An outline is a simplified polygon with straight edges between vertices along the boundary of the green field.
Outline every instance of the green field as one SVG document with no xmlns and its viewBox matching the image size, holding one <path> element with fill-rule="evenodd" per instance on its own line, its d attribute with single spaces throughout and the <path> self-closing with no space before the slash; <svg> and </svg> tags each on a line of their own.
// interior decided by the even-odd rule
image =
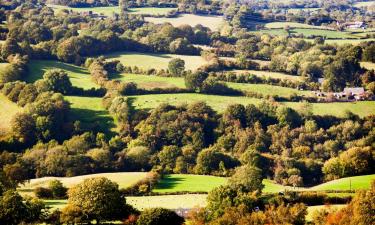
<svg viewBox="0 0 375 225">
<path fill-rule="evenodd" d="M 27 82 L 34 82 L 39 79 L 42 79 L 45 72 L 52 69 L 61 69 L 65 71 L 68 75 L 73 85 L 74 86 L 86 89 L 95 88 L 100 87 L 94 83 L 91 78 L 90 74 L 86 68 L 81 67 L 57 61 L 45 60 L 32 60 L 29 64 L 29 73 L 25 80 Z"/>
<path fill-rule="evenodd" d="M 342 190 L 340 191 L 355 190 L 366 189 L 370 188 L 371 183 L 375 178 L 375 174 L 371 175 L 358 176 L 343 178 L 324 183 L 314 187 L 310 189 L 313 190 L 326 191 L 329 190 Z"/>
<path fill-rule="evenodd" d="M 309 38 L 313 36 L 323 36 L 327 38 L 326 43 L 340 43 L 340 41 L 347 41 L 347 43 L 353 42 L 354 43 L 357 41 L 364 41 L 367 39 L 359 39 L 364 37 L 366 33 L 367 32 L 356 32 L 340 31 L 324 29 L 316 29 L 319 27 L 309 28 L 303 28 L 303 26 L 307 24 L 302 24 L 301 23 L 300 28 L 291 28 L 290 30 L 290 34 L 293 35 L 304 35 L 305 38 Z M 283 29 L 285 28 L 275 28 L 271 29 L 266 29 L 262 30 L 254 31 L 251 33 L 262 34 L 264 33 L 267 34 L 279 36 L 286 36 L 289 34 Z M 272 24 L 269 26 L 281 26 L 282 23 L 277 23 L 279 24 L 273 25 Z M 332 39 L 334 40 L 329 40 Z"/>
<path fill-rule="evenodd" d="M 115 131 L 116 124 L 115 120 L 104 107 L 102 104 L 102 99 L 95 97 L 84 97 L 70 96 L 66 96 L 65 99 L 71 103 L 71 109 L 70 120 L 73 121 L 79 120 L 82 122 L 83 126 L 87 126 L 92 127 L 92 126 L 97 127 L 103 132 L 108 133 Z"/>
<path fill-rule="evenodd" d="M 0 114 L 0 136 L 2 132 L 6 132 L 9 130 L 11 121 L 14 115 L 22 111 L 22 108 L 20 107 L 15 103 L 14 103 L 6 98 L 7 97 L 0 93 L 0 103 L 1 107 Z"/>
<path fill-rule="evenodd" d="M 222 17 L 220 16 L 205 16 L 189 14 L 182 14 L 175 18 L 165 18 L 145 17 L 146 21 L 158 24 L 166 23 L 170 23 L 174 26 L 178 26 L 187 24 L 193 27 L 199 24 L 200 24 L 211 29 L 212 31 L 216 31 L 220 28 L 224 21 Z"/>
<path fill-rule="evenodd" d="M 375 101 L 361 101 L 357 102 L 345 102 L 323 103 L 312 103 L 313 109 L 313 114 L 318 115 L 331 115 L 340 117 L 344 116 L 346 111 L 350 111 L 355 114 L 359 115 L 360 117 L 364 117 L 369 115 L 373 115 L 375 111 Z M 295 102 L 286 102 L 288 103 L 283 103 L 290 107 L 298 110 L 301 106 L 301 103 Z"/>
<path fill-rule="evenodd" d="M 263 94 L 263 96 L 267 96 L 268 95 L 273 96 L 288 97 L 292 95 L 293 94 L 295 94 L 299 96 L 312 96 L 312 92 L 310 91 L 301 91 L 296 89 L 278 86 L 266 84 L 255 84 L 237 83 L 227 82 L 228 86 L 235 89 L 245 91 L 255 92 L 256 93 Z"/>
<path fill-rule="evenodd" d="M 188 56 L 184 55 L 164 54 L 152 54 L 150 53 L 146 54 L 134 52 L 117 52 L 119 53 L 108 54 L 104 57 L 115 60 L 119 60 L 126 66 L 136 66 L 143 69 L 167 69 L 169 61 L 175 58 L 179 58 L 185 60 L 185 68 L 188 70 L 194 70 L 203 65 L 207 63 L 201 56 Z"/>
<path fill-rule="evenodd" d="M 184 94 L 155 94 L 149 95 L 129 96 L 134 99 L 133 105 L 138 109 L 151 109 L 155 108 L 162 103 L 168 103 L 172 105 L 188 104 L 199 101 L 203 101 L 205 102 L 218 112 L 223 112 L 230 104 L 241 104 L 245 105 L 250 104 L 258 104 L 263 100 L 259 99 L 239 96 L 227 96 L 207 95 L 195 93 Z M 325 115 L 344 116 L 346 111 L 348 110 L 362 117 L 374 114 L 375 110 L 375 101 L 361 101 L 359 102 L 347 102 L 339 103 L 341 102 L 329 103 L 312 103 L 313 113 L 317 115 Z M 300 111 L 303 104 L 299 102 L 287 102 L 283 103 L 279 103 Z"/>
<path fill-rule="evenodd" d="M 132 82 L 137 83 L 138 87 L 146 89 L 161 88 L 172 88 L 176 87 L 181 88 L 185 88 L 184 78 L 174 77 L 164 77 L 152 75 L 127 74 L 121 74 L 114 77 L 113 76 L 114 79 L 119 80 L 126 82 Z"/>
<path fill-rule="evenodd" d="M 302 28 L 319 29 L 333 29 L 331 28 L 321 26 L 317 26 L 306 24 L 294 22 L 271 22 L 266 24 L 265 27 L 269 29 L 282 29 L 288 26 L 291 28 Z"/>
<path fill-rule="evenodd" d="M 218 186 L 226 184 L 226 178 L 222 177 L 208 176 L 201 175 L 181 174 L 172 174 L 164 176 L 153 191 L 158 193 L 175 192 L 182 192 L 186 191 L 193 192 L 208 192 L 214 188 Z"/>
<path fill-rule="evenodd" d="M 48 5 L 48 6 L 57 11 L 66 10 L 71 10 L 75 12 L 86 12 L 91 11 L 98 14 L 102 14 L 106 16 L 111 16 L 115 13 L 119 14 L 120 10 L 118 6 L 100 7 L 96 7 L 76 8 L 72 8 L 67 6 L 55 5 Z M 155 15 L 164 15 L 168 14 L 171 10 L 175 10 L 178 8 L 164 8 L 148 7 L 144 7 L 142 8 L 130 8 L 129 11 L 130 14 L 134 14 Z"/>
<path fill-rule="evenodd" d="M 300 76 L 289 75 L 289 74 L 278 72 L 265 71 L 251 70 L 234 70 L 234 72 L 241 74 L 251 74 L 259 77 L 266 78 L 271 78 L 284 80 L 283 79 L 294 81 L 302 81 L 303 78 Z M 266 62 L 263 62 L 263 66 L 265 63 Z"/>
<path fill-rule="evenodd" d="M 357 45 L 364 42 L 375 41 L 375 38 L 370 38 L 366 39 L 331 39 L 325 40 L 325 43 L 328 44 L 334 44 L 341 45 L 348 44 Z M 314 41 L 311 39 L 304 39 L 307 41 Z"/>
</svg>

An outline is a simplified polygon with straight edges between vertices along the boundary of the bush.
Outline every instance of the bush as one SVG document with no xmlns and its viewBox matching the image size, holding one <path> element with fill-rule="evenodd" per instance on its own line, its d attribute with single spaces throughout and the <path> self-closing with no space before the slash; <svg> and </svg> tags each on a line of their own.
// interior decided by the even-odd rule
<svg viewBox="0 0 375 225">
<path fill-rule="evenodd" d="M 50 189 L 52 193 L 54 198 L 57 199 L 66 198 L 67 192 L 67 188 L 63 186 L 63 184 L 58 180 L 53 180 L 49 182 L 49 189 Z"/>
<path fill-rule="evenodd" d="M 51 190 L 52 189 L 42 187 L 38 187 L 34 189 L 34 193 L 36 197 L 43 199 L 51 199 L 53 198 L 53 194 Z"/>
<path fill-rule="evenodd" d="M 184 219 L 178 215 L 173 211 L 167 209 L 159 208 L 150 208 L 152 209 L 147 209 L 141 213 L 136 225 L 180 225 L 184 223 Z"/>
</svg>

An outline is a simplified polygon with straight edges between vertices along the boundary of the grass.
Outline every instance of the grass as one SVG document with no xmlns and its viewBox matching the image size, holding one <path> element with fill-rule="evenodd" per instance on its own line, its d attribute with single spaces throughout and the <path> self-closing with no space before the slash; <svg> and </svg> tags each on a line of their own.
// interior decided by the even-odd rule
<svg viewBox="0 0 375 225">
<path fill-rule="evenodd" d="M 277 95 L 281 97 L 288 97 L 292 95 L 292 94 L 296 94 L 300 96 L 311 96 L 313 92 L 309 91 L 301 91 L 296 89 L 278 86 L 271 85 L 267 84 L 253 84 L 239 83 L 235 83 L 227 82 L 228 86 L 235 89 L 244 91 L 248 91 L 263 94 L 264 96 L 268 95 L 272 96 L 276 96 Z"/>
<path fill-rule="evenodd" d="M 243 73 L 249 74 L 256 75 L 254 76 L 266 78 L 283 79 L 294 81 L 302 81 L 302 77 L 300 76 L 289 75 L 289 74 L 278 72 L 263 71 L 253 70 L 234 70 L 234 72 L 241 74 L 245 74 Z M 262 63 L 265 64 L 266 61 Z"/>
<path fill-rule="evenodd" d="M 144 172 L 118 172 L 116 173 L 102 173 L 86 175 L 71 177 L 47 177 L 32 179 L 27 183 L 19 188 L 19 191 L 23 193 L 30 193 L 34 188 L 39 187 L 44 187 L 48 186 L 49 181 L 57 179 L 61 181 L 64 185 L 69 188 L 81 182 L 86 178 L 101 177 L 105 177 L 115 182 L 119 185 L 119 188 L 126 188 L 132 185 L 138 181 L 146 177 L 148 173 Z"/>
<path fill-rule="evenodd" d="M 228 105 L 237 103 L 246 105 L 249 104 L 257 104 L 262 101 L 259 99 L 243 97 L 226 96 L 208 95 L 193 93 L 183 94 L 155 94 L 149 95 L 129 96 L 134 99 L 133 106 L 137 109 L 145 109 L 149 110 L 155 108 L 162 103 L 168 103 L 172 105 L 190 104 L 195 102 L 202 101 L 206 102 L 209 105 L 215 110 L 219 112 L 223 112 L 227 107 Z"/>
<path fill-rule="evenodd" d="M 147 208 L 161 207 L 169 209 L 190 208 L 198 207 L 202 207 L 206 206 L 206 202 L 207 194 L 186 194 L 184 195 L 170 195 L 152 196 L 126 197 L 126 202 L 139 210 L 143 210 Z M 67 203 L 67 200 L 44 200 L 46 206 L 52 209 L 61 209 L 65 207 Z"/>
<path fill-rule="evenodd" d="M 60 11 L 65 9 L 67 10 L 71 10 L 75 12 L 86 12 L 91 11 L 98 14 L 102 14 L 106 16 L 111 16 L 115 13 L 119 14 L 120 10 L 118 6 L 98 7 L 94 7 L 74 8 L 66 6 L 56 5 L 47 5 L 56 11 Z M 129 11 L 130 14 L 134 14 L 153 15 L 164 15 L 168 14 L 171 10 L 175 10 L 178 8 L 164 8 L 148 7 L 144 7 L 142 8 L 130 8 Z"/>
<path fill-rule="evenodd" d="M 134 99 L 133 104 L 136 109 L 145 109 L 150 110 L 156 107 L 162 103 L 168 103 L 172 105 L 188 104 L 199 101 L 204 101 L 215 110 L 220 113 L 224 111 L 230 104 L 241 104 L 245 105 L 252 104 L 258 105 L 262 100 L 260 99 L 237 96 L 227 96 L 207 95 L 194 93 L 183 94 L 155 94 L 151 95 L 129 96 Z M 350 102 L 318 103 L 311 103 L 314 115 L 330 115 L 343 117 L 348 110 L 362 117 L 374 114 L 375 110 L 375 101 L 362 101 L 358 102 Z M 298 110 L 301 110 L 302 103 L 298 102 L 287 102 L 283 103 L 279 103 Z"/>
<path fill-rule="evenodd" d="M 314 186 L 316 187 L 311 188 L 311 190 L 317 190 L 322 191 L 333 190 L 348 191 L 352 190 L 369 189 L 372 181 L 375 180 L 375 174 L 371 175 L 368 175 L 358 176 L 343 178 L 327 182 L 320 185 Z"/>
<path fill-rule="evenodd" d="M 284 191 L 284 190 L 288 188 L 282 185 L 278 184 L 271 180 L 265 179 L 264 181 L 263 179 L 263 184 L 265 185 L 264 189 L 262 191 L 266 193 L 276 193 Z"/>
<path fill-rule="evenodd" d="M 188 56 L 184 55 L 164 54 L 154 54 L 148 53 L 148 54 L 133 52 L 119 52 L 105 55 L 105 57 L 111 59 L 116 60 L 120 60 L 124 65 L 129 66 L 136 66 L 143 69 L 153 69 L 151 68 L 160 69 L 167 69 L 169 61 L 170 61 L 174 58 L 179 58 L 185 61 L 185 68 L 188 70 L 194 70 L 203 65 L 207 63 L 201 56 Z"/>
<path fill-rule="evenodd" d="M 74 86 L 86 89 L 96 88 L 100 87 L 92 81 L 91 76 L 86 68 L 81 67 L 57 61 L 45 60 L 34 60 L 29 63 L 29 73 L 25 81 L 30 83 L 43 78 L 43 75 L 46 71 L 54 69 L 61 69 L 65 71 L 68 75 L 73 85 Z"/>
<path fill-rule="evenodd" d="M 369 115 L 373 115 L 375 111 L 375 101 L 360 101 L 358 102 L 345 102 L 323 103 L 312 103 L 313 113 L 313 114 L 318 115 L 330 115 L 339 117 L 343 117 L 347 111 L 350 111 L 355 114 L 361 117 L 364 117 Z M 300 109 L 301 105 L 301 103 L 295 102 L 286 102 L 288 103 L 283 103 L 290 107 L 296 109 Z"/>
<path fill-rule="evenodd" d="M 0 94 L 0 103 L 1 107 L 0 114 L 0 135 L 2 131 L 6 132 L 9 131 L 12 118 L 18 113 L 22 111 L 22 108 L 20 107 L 15 103 L 14 103 L 6 98 L 7 97 L 2 94 Z"/>
<path fill-rule="evenodd" d="M 328 209 L 340 209 L 345 207 L 347 205 L 341 204 L 337 204 L 335 205 L 323 205 L 311 206 L 307 207 L 307 210 L 306 221 L 312 221 L 313 218 L 312 218 L 315 211 L 320 210 L 325 208 Z"/>
<path fill-rule="evenodd" d="M 83 97 L 71 96 L 67 96 L 64 98 L 71 103 L 71 109 L 70 120 L 72 121 L 81 120 L 83 127 L 89 127 L 93 129 L 97 128 L 101 131 L 111 135 L 113 131 L 115 131 L 116 124 L 115 120 L 104 107 L 102 104 L 102 99 L 95 97 Z"/>
<path fill-rule="evenodd" d="M 353 5 L 356 7 L 368 7 L 374 5 L 375 5 L 375 1 L 368 1 L 364 2 L 358 2 Z"/>
<path fill-rule="evenodd" d="M 341 45 L 348 44 L 357 45 L 364 42 L 375 41 L 375 38 L 370 38 L 366 39 L 337 39 L 325 40 L 325 43 L 328 44 L 334 44 Z M 312 41 L 314 40 L 309 39 L 305 39 L 305 40 Z"/>
<path fill-rule="evenodd" d="M 113 76 L 114 79 L 119 80 L 126 82 L 132 82 L 137 83 L 138 87 L 146 89 L 161 88 L 171 88 L 176 87 L 181 88 L 185 88 L 184 78 L 174 77 L 165 77 L 150 75 L 127 74 L 121 74 L 114 77 Z"/>
<path fill-rule="evenodd" d="M 186 191 L 193 192 L 208 192 L 214 188 L 218 186 L 226 184 L 226 178 L 222 177 L 208 176 L 201 175 L 181 174 L 170 174 L 172 175 L 167 175 L 162 178 L 156 187 L 153 191 L 158 193 L 175 192 L 182 192 Z"/>
<path fill-rule="evenodd" d="M 181 14 L 181 15 L 175 18 L 162 18 L 146 17 L 145 19 L 146 21 L 158 24 L 166 23 L 170 23 L 174 26 L 178 26 L 186 24 L 191 26 L 193 27 L 199 24 L 209 28 L 213 31 L 218 31 L 220 27 L 224 21 L 222 17 L 220 16 L 205 16 L 189 14 Z"/>
<path fill-rule="evenodd" d="M 362 67 L 368 70 L 375 70 L 375 63 L 369 62 L 360 62 L 361 67 Z"/>
<path fill-rule="evenodd" d="M 282 29 L 287 26 L 289 26 L 291 28 L 303 28 L 320 29 L 328 29 L 330 28 L 319 26 L 317 26 L 306 24 L 294 22 L 273 22 L 265 24 L 265 27 L 269 29 Z"/>
</svg>

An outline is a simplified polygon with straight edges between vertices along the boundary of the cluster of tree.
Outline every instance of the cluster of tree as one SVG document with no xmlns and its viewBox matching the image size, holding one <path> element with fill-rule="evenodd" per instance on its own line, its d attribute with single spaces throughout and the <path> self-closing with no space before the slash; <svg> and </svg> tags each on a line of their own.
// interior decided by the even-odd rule
<svg viewBox="0 0 375 225">
<path fill-rule="evenodd" d="M 48 187 L 38 187 L 34 189 L 34 193 L 36 197 L 43 199 L 65 199 L 67 196 L 67 191 L 68 189 L 58 180 L 52 180 L 48 183 Z"/>
</svg>

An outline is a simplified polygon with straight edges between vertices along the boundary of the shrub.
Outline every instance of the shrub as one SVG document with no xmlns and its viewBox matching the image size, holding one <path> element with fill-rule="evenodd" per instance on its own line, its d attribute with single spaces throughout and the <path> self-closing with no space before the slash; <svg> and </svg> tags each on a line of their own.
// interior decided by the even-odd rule
<svg viewBox="0 0 375 225">
<path fill-rule="evenodd" d="M 36 197 L 43 199 L 49 199 L 53 198 L 53 194 L 51 190 L 52 189 L 42 187 L 38 187 L 34 189 L 34 193 Z"/>
<path fill-rule="evenodd" d="M 137 225 L 167 225 L 165 224 L 172 225 L 180 225 L 184 223 L 184 219 L 178 215 L 173 211 L 167 209 L 159 208 L 150 208 L 152 209 L 147 209 L 141 213 L 141 214 L 137 222 Z"/>
</svg>

